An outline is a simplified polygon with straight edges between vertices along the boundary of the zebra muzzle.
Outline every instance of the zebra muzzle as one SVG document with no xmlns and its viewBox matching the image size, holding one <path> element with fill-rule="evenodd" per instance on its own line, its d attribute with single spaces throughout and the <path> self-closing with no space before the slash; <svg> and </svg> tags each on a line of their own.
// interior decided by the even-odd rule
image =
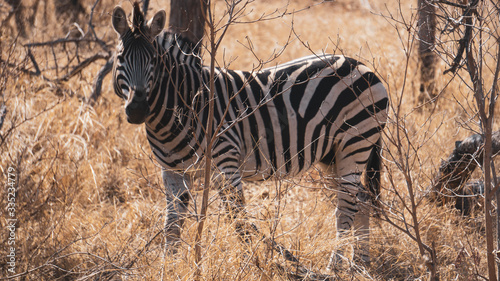
<svg viewBox="0 0 500 281">
<path fill-rule="evenodd" d="M 149 115 L 150 112 L 146 94 L 145 91 L 139 91 L 137 90 L 132 92 L 130 97 L 125 107 L 125 111 L 127 116 L 127 122 L 134 124 L 142 124 Z"/>
</svg>

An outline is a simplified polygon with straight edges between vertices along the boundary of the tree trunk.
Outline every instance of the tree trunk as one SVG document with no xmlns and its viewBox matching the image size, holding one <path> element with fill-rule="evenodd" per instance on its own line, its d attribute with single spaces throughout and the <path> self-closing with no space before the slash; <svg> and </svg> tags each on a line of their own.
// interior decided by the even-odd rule
<svg viewBox="0 0 500 281">
<path fill-rule="evenodd" d="M 171 6 L 169 24 L 169 29 L 171 32 L 179 34 L 188 39 L 194 43 L 197 43 L 201 41 L 203 37 L 205 28 L 205 23 L 204 14 L 206 14 L 207 8 L 206 1 L 202 0 L 171 0 Z"/>
<path fill-rule="evenodd" d="M 435 92 L 435 64 L 436 60 L 433 51 L 435 43 L 436 17 L 435 7 L 427 0 L 418 0 L 418 5 L 419 9 L 418 14 L 418 28 L 419 50 L 420 69 L 421 81 L 419 99 L 420 102 L 430 101 L 436 97 Z"/>
<path fill-rule="evenodd" d="M 171 0 L 171 6 L 169 24 L 168 28 L 170 32 L 178 34 L 192 42 L 195 46 L 191 46 L 195 53 L 199 53 L 200 48 L 200 44 L 203 38 L 206 22 L 205 17 L 207 10 L 207 1 L 203 0 Z M 206 129 L 207 147 L 205 153 L 205 169 L 204 186 L 199 220 L 195 240 L 195 264 L 196 266 L 195 277 L 196 281 L 201 279 L 201 270 L 202 254 L 201 241 L 208 205 L 208 199 L 210 188 L 213 135 L 213 123 L 214 99 L 213 101 L 214 89 L 213 83 L 215 52 L 213 42 L 215 42 L 213 30 L 209 39 L 210 52 L 214 52 L 211 56 L 210 98 L 209 99 L 209 116 L 213 117 L 208 119 L 208 123 Z"/>
</svg>

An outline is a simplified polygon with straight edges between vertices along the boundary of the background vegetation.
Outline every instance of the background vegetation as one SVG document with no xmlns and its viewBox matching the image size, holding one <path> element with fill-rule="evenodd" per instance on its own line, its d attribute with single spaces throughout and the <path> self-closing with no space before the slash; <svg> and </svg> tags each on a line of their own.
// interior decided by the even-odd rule
<svg viewBox="0 0 500 281">
<path fill-rule="evenodd" d="M 0 134 L 0 164 L 2 184 L 0 206 L 3 215 L 8 206 L 8 168 L 13 167 L 16 188 L 15 201 L 15 275 L 8 271 L 8 247 L 0 247 L 0 275 L 4 278 L 55 280 L 190 280 L 196 272 L 193 253 L 197 221 L 195 217 L 188 219 L 182 236 L 184 242 L 175 258 L 166 253 L 162 233 L 165 204 L 159 168 L 153 159 L 143 127 L 127 124 L 120 99 L 114 95 L 110 77 L 104 79 L 102 95 L 93 107 L 87 104 L 96 74 L 106 60 L 100 59 L 68 79 L 59 79 L 72 70 L 64 66 L 81 62 L 104 49 L 97 41 L 27 47 L 29 43 L 52 41 L 59 38 L 92 38 L 87 23 L 92 12 L 95 34 L 112 50 L 117 39 L 110 25 L 110 14 L 115 4 L 131 12 L 131 2 L 102 0 L 94 7 L 94 1 L 81 1 L 81 7 L 57 9 L 63 1 L 23 1 L 26 15 L 32 15 L 32 24 L 18 26 L 7 2 L 0 2 L 0 49 L 1 53 L 0 86 L 1 101 L 7 110 Z M 430 186 L 442 159 L 446 158 L 454 147 L 454 142 L 479 131 L 477 113 L 472 91 L 460 77 L 441 73 L 450 67 L 439 61 L 436 83 L 439 95 L 437 102 L 423 105 L 418 102 L 419 86 L 415 31 L 417 1 L 343 0 L 322 3 L 311 0 L 271 1 L 258 0 L 249 4 L 242 20 L 257 22 L 232 25 L 225 36 L 217 57 L 219 65 L 237 69 L 249 69 L 278 55 L 267 67 L 316 52 L 341 53 L 364 61 L 385 81 L 392 103 L 385 145 L 385 169 L 383 175 L 383 204 L 394 224 L 387 223 L 385 218 L 373 220 L 371 243 L 372 264 L 366 267 L 343 265 L 330 274 L 342 280 L 411 280 L 428 278 L 429 257 L 420 253 L 418 245 L 401 228 L 413 233 L 412 210 L 406 203 L 411 193 L 415 195 L 416 211 L 421 239 L 435 250 L 439 275 L 442 280 L 482 280 L 486 270 L 483 214 L 476 211 L 466 218 L 450 205 L 440 206 L 429 199 Z M 352 236 L 342 240 L 336 239 L 334 193 L 322 183 L 321 172 L 314 170 L 301 178 L 245 185 L 250 218 L 264 233 L 291 249 L 304 265 L 316 272 L 325 272 L 331 251 L 340 245 L 354 243 Z M 201 277 L 206 280 L 287 280 L 288 267 L 282 257 L 256 238 L 250 245 L 240 243 L 230 222 L 224 218 L 216 192 L 212 192 L 203 240 Z M 7 216 L 0 219 L 0 245 L 8 245 Z M 195 204 L 189 206 L 194 215 L 199 211 L 201 192 L 194 185 Z M 150 10 L 169 9 L 167 1 L 151 0 Z M 268 21 L 258 21 L 263 14 L 270 14 L 277 10 L 284 16 Z M 403 136 L 399 141 L 392 141 L 401 131 Z"/>
</svg>

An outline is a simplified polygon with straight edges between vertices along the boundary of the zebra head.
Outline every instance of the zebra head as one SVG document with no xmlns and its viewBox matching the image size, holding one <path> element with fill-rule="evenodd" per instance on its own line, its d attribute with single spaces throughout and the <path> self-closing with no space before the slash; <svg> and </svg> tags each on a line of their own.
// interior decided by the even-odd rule
<svg viewBox="0 0 500 281">
<path fill-rule="evenodd" d="M 158 61 L 158 49 L 155 43 L 155 37 L 163 30 L 166 20 L 166 15 L 163 10 L 158 12 L 149 22 L 145 22 L 143 13 L 141 11 L 137 2 L 135 2 L 132 17 L 132 26 L 129 25 L 125 12 L 122 8 L 117 6 L 113 11 L 112 18 L 112 26 L 119 36 L 119 42 L 116 52 L 115 64 L 113 70 L 113 83 L 116 94 L 126 100 L 125 109 L 128 123 L 139 124 L 143 123 L 150 114 L 148 98 L 153 86 L 155 67 Z"/>
</svg>

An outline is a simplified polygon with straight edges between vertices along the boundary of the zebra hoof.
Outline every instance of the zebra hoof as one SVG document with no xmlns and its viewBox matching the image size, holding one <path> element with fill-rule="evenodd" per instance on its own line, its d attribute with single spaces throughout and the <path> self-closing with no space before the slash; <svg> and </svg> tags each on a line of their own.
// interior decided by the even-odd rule
<svg viewBox="0 0 500 281">
<path fill-rule="evenodd" d="M 328 271 L 330 272 L 341 269 L 344 265 L 351 266 L 365 266 L 365 267 L 370 265 L 370 256 L 366 254 L 356 253 L 353 257 L 352 263 L 350 262 L 348 258 L 344 256 L 342 251 L 335 251 L 331 254 L 327 268 Z"/>
<path fill-rule="evenodd" d="M 166 243 L 165 244 L 166 251 L 167 255 L 175 255 L 178 253 L 178 249 L 179 247 L 180 241 L 172 241 L 167 239 Z"/>
<path fill-rule="evenodd" d="M 333 251 L 330 257 L 327 267 L 327 271 L 329 272 L 336 271 L 334 270 L 341 268 L 344 263 L 344 261 L 343 260 L 347 258 L 345 257 L 344 257 L 342 252 Z"/>
<path fill-rule="evenodd" d="M 173 229 L 165 229 L 165 240 L 166 238 L 165 246 L 168 254 L 174 255 L 178 252 L 178 248 L 181 241 L 180 237 L 180 233 L 179 229 L 175 228 Z"/>
</svg>

